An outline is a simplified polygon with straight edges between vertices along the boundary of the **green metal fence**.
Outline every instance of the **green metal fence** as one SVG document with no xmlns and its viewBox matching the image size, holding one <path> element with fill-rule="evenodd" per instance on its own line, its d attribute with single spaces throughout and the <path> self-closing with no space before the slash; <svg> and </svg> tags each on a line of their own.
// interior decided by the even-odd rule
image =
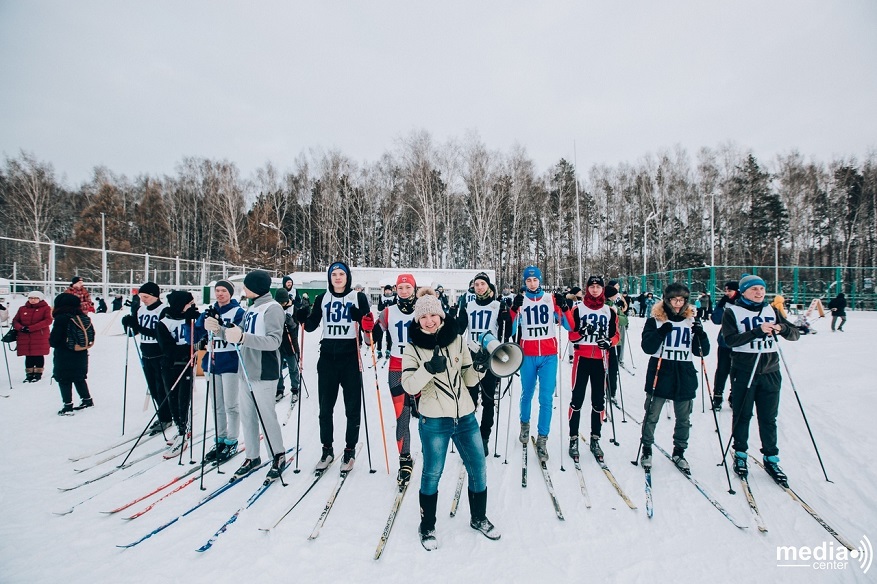
<svg viewBox="0 0 877 584">
<path fill-rule="evenodd" d="M 813 298 L 830 299 L 842 292 L 846 295 L 848 307 L 852 309 L 877 310 L 877 267 L 752 266 L 704 266 L 665 271 L 642 275 L 631 275 L 618 278 L 622 289 L 634 295 L 644 292 L 652 292 L 659 296 L 665 287 L 671 282 L 684 282 L 693 293 L 709 292 L 714 300 L 723 293 L 724 283 L 729 280 L 739 280 L 743 274 L 757 274 L 765 281 L 769 294 L 782 294 L 788 302 L 796 304 L 808 304 Z"/>
</svg>

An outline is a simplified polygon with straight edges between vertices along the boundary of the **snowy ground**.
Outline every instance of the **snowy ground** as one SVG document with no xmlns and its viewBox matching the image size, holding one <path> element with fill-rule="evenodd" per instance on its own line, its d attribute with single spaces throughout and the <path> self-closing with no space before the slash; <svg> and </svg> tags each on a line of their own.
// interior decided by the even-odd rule
<svg viewBox="0 0 877 584">
<path fill-rule="evenodd" d="M 653 471 L 655 515 L 647 519 L 641 469 L 629 464 L 637 452 L 639 425 L 616 418 L 617 447 L 610 444 L 611 426 L 603 427 L 605 459 L 638 510 L 628 509 L 590 456 L 583 453 L 582 464 L 593 507 L 586 509 L 571 460 L 562 453 L 556 415 L 552 426 L 550 471 L 566 521 L 556 519 L 544 483 L 531 454 L 528 487 L 521 489 L 521 447 L 513 437 L 504 456 L 509 402 L 504 400 L 499 425 L 501 458 L 488 457 L 489 517 L 503 532 L 502 540 L 492 543 L 469 527 L 465 493 L 457 517 L 448 517 L 458 471 L 457 456 L 450 455 L 439 493 L 439 550 L 428 554 L 416 538 L 418 469 L 381 561 L 372 559 L 394 495 L 394 423 L 384 369 L 379 369 L 384 420 L 390 453 L 390 475 L 384 465 L 373 370 L 364 371 L 373 475 L 364 449 L 317 541 L 307 540 L 335 481 L 334 471 L 269 535 L 257 529 L 270 524 L 304 490 L 319 454 L 316 389 L 317 334 L 309 334 L 305 343 L 305 379 L 311 395 L 302 401 L 301 474 L 286 473 L 288 488 L 275 484 L 220 537 L 213 549 L 201 555 L 195 551 L 256 489 L 263 471 L 135 548 L 118 549 L 185 511 L 205 496 L 196 483 L 159 503 L 152 511 L 133 521 L 102 513 L 147 492 L 186 470 L 174 460 L 154 464 L 156 457 L 69 493 L 57 490 L 103 473 L 120 459 L 81 473 L 74 472 L 100 459 L 101 455 L 71 463 L 67 457 L 93 452 L 120 439 L 126 342 L 115 314 L 96 316 L 98 340 L 91 354 L 89 383 L 97 406 L 68 418 L 55 415 L 61 404 L 57 388 L 46 376 L 39 384 L 23 384 L 23 359 L 8 353 L 13 388 L 0 372 L 0 392 L 12 395 L 0 401 L 0 423 L 7 440 L 0 485 L 0 581 L 5 583 L 62 582 L 155 582 L 159 577 L 188 582 L 276 581 L 335 582 L 481 581 L 486 582 L 605 580 L 624 582 L 705 581 L 857 582 L 877 580 L 877 566 L 864 575 L 854 559 L 841 569 L 778 568 L 777 546 L 840 547 L 832 537 L 759 469 L 753 468 L 750 480 L 770 533 L 759 534 L 736 481 L 737 496 L 728 495 L 711 413 L 696 399 L 689 458 L 694 474 L 748 530 L 736 529 L 657 452 Z M 780 417 L 780 456 L 793 488 L 835 528 L 857 546 L 864 535 L 877 541 L 877 472 L 867 457 L 875 451 L 874 422 L 877 409 L 873 339 L 877 313 L 851 313 L 846 333 L 829 333 L 827 318 L 817 325 L 820 334 L 782 345 L 832 484 L 825 481 L 785 372 Z M 637 347 L 644 320 L 634 318 L 630 327 L 635 376 L 621 372 L 626 410 L 641 418 L 646 358 Z M 144 410 L 145 385 L 132 344 L 129 367 L 126 436 L 134 436 L 148 423 L 151 412 Z M 195 399 L 198 434 L 203 423 L 205 381 L 199 378 Z M 658 443 L 671 450 L 672 422 L 664 418 L 658 428 Z M 569 364 L 563 363 L 561 412 L 569 399 Z M 343 407 L 336 407 L 336 446 L 343 444 Z M 283 429 L 287 449 L 295 443 L 295 418 Z M 204 481 L 210 491 L 228 479 L 211 472 Z M 727 408 L 718 415 L 726 440 L 732 417 Z M 519 384 L 513 384 L 512 417 L 517 420 Z M 157 449 L 157 440 L 137 449 L 134 456 Z M 758 453 L 758 434 L 754 423 L 751 453 Z M 157 496 L 129 508 L 129 514 L 150 504 Z M 288 397 L 276 407 L 285 418 Z M 241 457 L 224 469 L 232 473 Z M 712 377 L 714 357 L 706 359 Z M 717 328 L 707 323 L 712 340 Z M 72 514 L 55 516 L 73 506 Z"/>
</svg>

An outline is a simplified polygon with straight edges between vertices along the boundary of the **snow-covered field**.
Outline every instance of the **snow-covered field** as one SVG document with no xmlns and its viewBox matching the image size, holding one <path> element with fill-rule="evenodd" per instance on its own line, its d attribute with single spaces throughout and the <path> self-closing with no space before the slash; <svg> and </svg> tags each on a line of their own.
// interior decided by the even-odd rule
<svg viewBox="0 0 877 584">
<path fill-rule="evenodd" d="M 191 468 L 155 457 L 76 490 L 58 491 L 109 470 L 120 458 L 77 474 L 104 454 L 74 462 L 67 459 L 120 441 L 126 342 L 116 313 L 96 316 L 97 344 L 91 352 L 89 384 L 97 406 L 68 418 L 55 415 L 61 404 L 56 384 L 50 383 L 51 356 L 42 382 L 23 385 L 24 360 L 7 351 L 13 389 L 0 369 L 0 416 L 5 441 L 0 481 L 0 583 L 77 582 L 465 582 L 670 582 L 853 582 L 877 580 L 877 566 L 864 575 L 856 559 L 834 569 L 777 566 L 777 546 L 840 547 L 832 537 L 762 471 L 752 466 L 751 482 L 769 532 L 758 533 L 736 478 L 731 496 L 719 458 L 712 414 L 696 399 L 688 458 L 697 477 L 747 529 L 734 528 L 657 450 L 653 472 L 654 518 L 646 517 L 642 470 L 629 464 L 638 450 L 639 426 L 616 415 L 617 447 L 611 444 L 612 426 L 603 427 L 607 463 L 638 509 L 629 510 L 586 450 L 581 461 L 593 508 L 587 509 L 573 468 L 558 433 L 558 412 L 566 413 L 569 396 L 569 364 L 563 362 L 561 398 L 552 425 L 550 470 L 565 521 L 556 517 L 534 456 L 530 455 L 529 486 L 521 489 L 521 445 L 516 441 L 519 382 L 513 383 L 512 430 L 506 463 L 507 399 L 499 419 L 500 457 L 488 457 L 488 516 L 503 532 L 501 541 L 491 542 L 470 528 L 465 493 L 456 518 L 448 516 L 458 473 L 458 457 L 450 454 L 439 492 L 438 551 L 425 552 L 417 539 L 419 466 L 381 560 L 372 560 L 395 493 L 394 418 L 384 369 L 379 369 L 382 408 L 390 458 L 390 474 L 385 468 L 373 369 L 363 373 L 373 474 L 364 448 L 317 540 L 307 540 L 336 480 L 336 466 L 275 530 L 267 534 L 257 529 L 271 524 L 312 480 L 310 471 L 319 457 L 316 366 L 318 333 L 306 335 L 305 378 L 311 397 L 302 399 L 300 474 L 285 473 L 288 488 L 276 483 L 203 554 L 195 552 L 262 482 L 263 470 L 135 548 L 119 549 L 182 513 L 226 481 L 242 457 L 225 466 L 226 475 L 206 474 L 203 493 L 195 482 L 133 521 L 121 518 L 152 503 L 160 494 L 115 515 L 101 514 L 139 496 Z M 877 369 L 873 340 L 877 314 L 852 312 L 844 333 L 830 333 L 827 318 L 816 325 L 820 333 L 781 345 L 831 480 L 825 481 L 785 371 L 779 423 L 782 465 L 799 495 L 857 547 L 864 536 L 877 540 L 877 472 L 869 459 L 876 449 Z M 129 357 L 126 436 L 136 436 L 151 418 L 151 405 L 144 409 L 145 383 L 132 344 Z M 633 319 L 630 330 L 635 376 L 621 371 L 626 410 L 641 418 L 646 357 L 637 347 L 644 320 Z M 195 397 L 196 434 L 204 426 L 205 380 L 199 377 Z M 656 439 L 668 452 L 672 447 L 672 420 L 662 419 Z M 336 452 L 343 444 L 344 416 L 340 398 L 336 411 Z M 295 444 L 295 416 L 283 430 L 287 449 Z M 732 416 L 726 407 L 718 416 L 726 441 Z M 138 448 L 133 457 L 158 449 L 158 438 Z M 754 422 L 750 453 L 757 454 L 759 443 Z M 714 356 L 706 358 L 712 383 Z M 287 397 L 276 408 L 285 418 Z M 718 328 L 707 324 L 712 341 Z"/>
</svg>

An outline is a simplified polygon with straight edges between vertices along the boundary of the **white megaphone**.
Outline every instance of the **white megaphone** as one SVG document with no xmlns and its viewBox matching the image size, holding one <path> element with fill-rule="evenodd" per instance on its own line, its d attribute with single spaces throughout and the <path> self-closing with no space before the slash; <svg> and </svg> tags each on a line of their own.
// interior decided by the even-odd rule
<svg viewBox="0 0 877 584">
<path fill-rule="evenodd" d="M 515 374 L 521 367 L 523 359 L 523 354 L 522 350 L 518 345 L 511 343 L 501 343 L 491 332 L 483 332 L 479 338 L 479 345 L 489 356 L 488 366 L 493 375 L 500 378 L 508 377 Z"/>
</svg>

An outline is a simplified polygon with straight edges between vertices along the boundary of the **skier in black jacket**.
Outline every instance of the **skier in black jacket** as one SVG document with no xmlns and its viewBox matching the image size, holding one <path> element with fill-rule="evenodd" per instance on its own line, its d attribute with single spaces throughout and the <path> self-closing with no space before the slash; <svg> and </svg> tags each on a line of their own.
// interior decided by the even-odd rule
<svg viewBox="0 0 877 584">
<path fill-rule="evenodd" d="M 341 470 L 350 470 L 353 465 L 359 435 L 362 403 L 361 398 L 361 374 L 358 351 L 358 333 L 360 328 L 367 333 L 373 329 L 374 321 L 367 296 L 351 289 L 352 274 L 349 267 L 343 262 L 338 261 L 329 266 L 327 273 L 329 289 L 315 298 L 313 311 L 308 315 L 307 309 L 301 309 L 297 315 L 297 320 L 304 323 L 305 332 L 313 332 L 323 320 L 320 356 L 317 364 L 320 435 L 322 454 L 316 469 L 323 470 L 334 460 L 333 442 L 334 438 L 333 412 L 338 397 L 339 385 L 342 390 L 347 421 L 344 453 Z"/>
<path fill-rule="evenodd" d="M 708 338 L 699 319 L 695 318 L 695 309 L 688 301 L 691 291 L 681 283 L 672 283 L 665 289 L 662 302 L 655 305 L 642 333 L 641 346 L 644 352 L 651 355 L 648 366 L 645 384 L 646 397 L 644 422 L 642 429 L 642 464 L 644 468 L 650 468 L 655 429 L 666 401 L 673 400 L 675 417 L 673 461 L 679 469 L 690 474 L 690 465 L 684 457 L 684 452 L 688 445 L 690 427 L 689 420 L 698 385 L 697 373 L 691 359 L 708 355 L 710 347 Z"/>
<path fill-rule="evenodd" d="M 792 342 L 799 338 L 799 329 L 789 323 L 771 306 L 765 300 L 765 282 L 757 275 L 745 275 L 739 282 L 740 298 L 725 310 L 722 322 L 722 337 L 732 350 L 731 377 L 733 418 L 732 427 L 735 472 L 742 477 L 748 474 L 747 457 L 749 427 L 754 405 L 756 410 L 765 468 L 778 483 L 786 483 L 787 477 L 778 464 L 779 460 L 777 442 L 777 418 L 780 396 L 781 378 L 776 334 Z"/>
</svg>

